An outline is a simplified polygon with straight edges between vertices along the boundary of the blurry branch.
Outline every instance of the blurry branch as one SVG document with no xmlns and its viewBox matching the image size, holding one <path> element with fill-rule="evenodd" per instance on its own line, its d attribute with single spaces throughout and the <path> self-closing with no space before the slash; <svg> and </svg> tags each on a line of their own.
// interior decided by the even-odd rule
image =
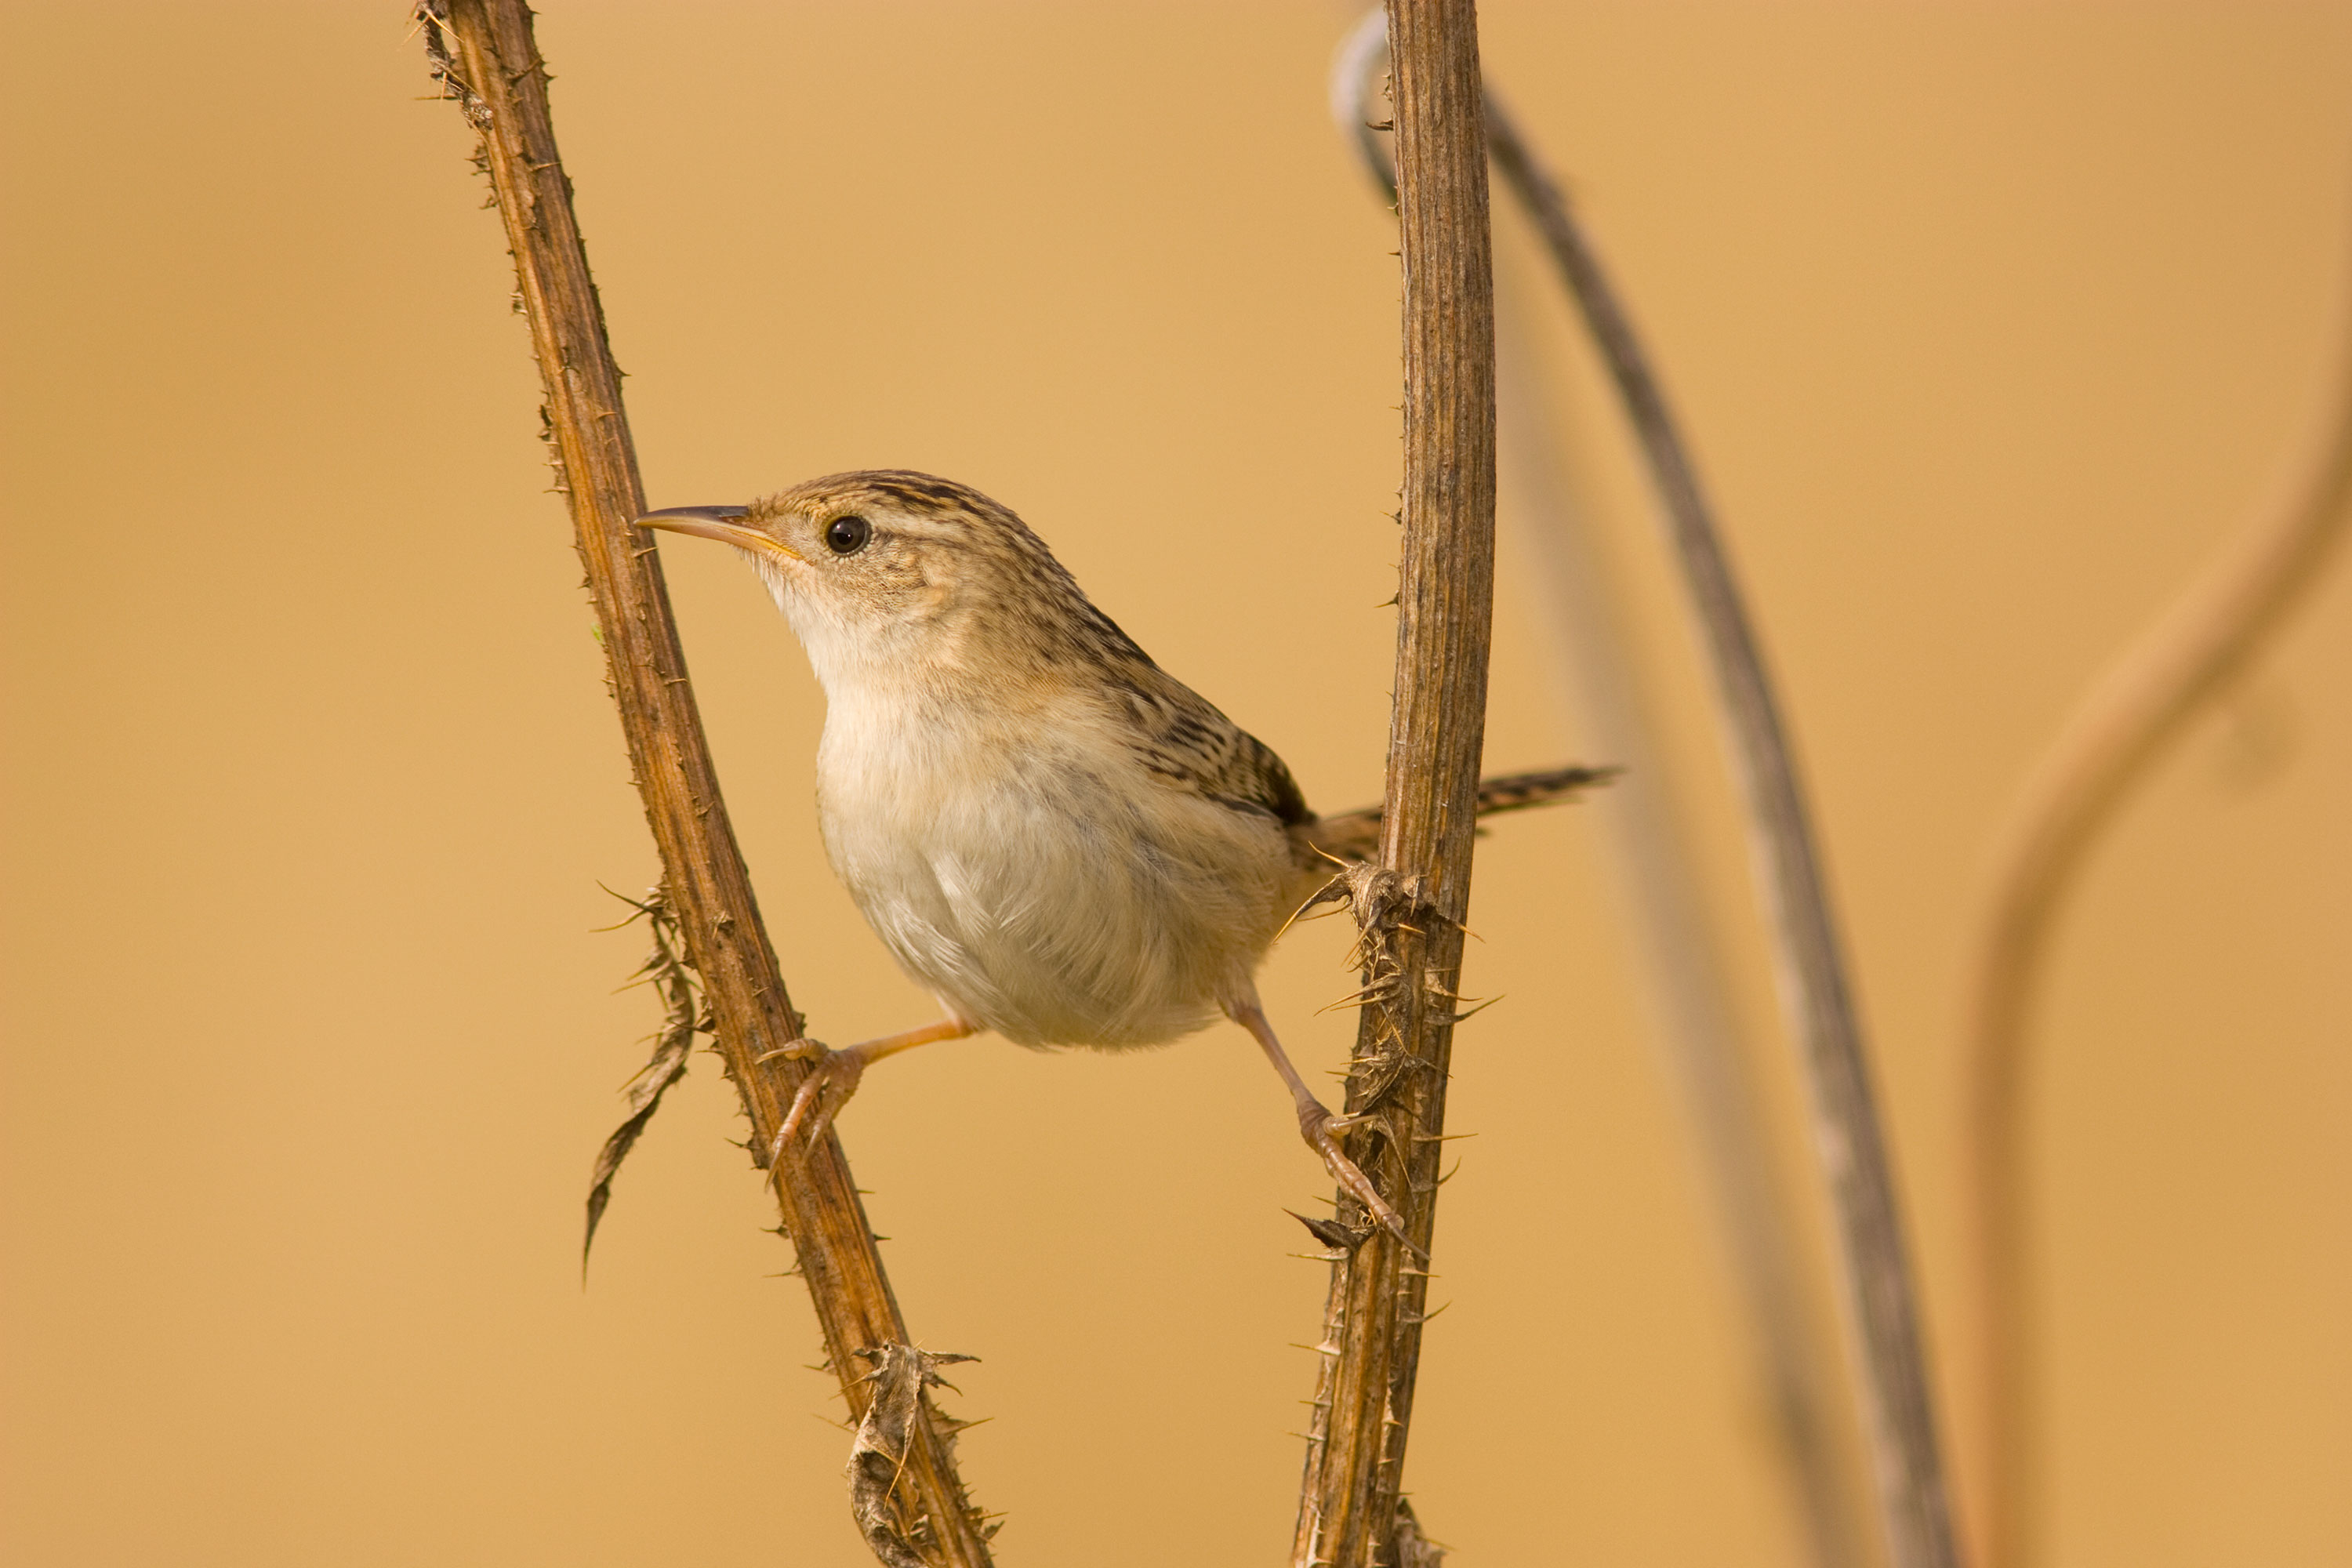
<svg viewBox="0 0 2352 1568">
<path fill-rule="evenodd" d="M 1597 810 L 1664 1058 L 1680 1097 L 1756 1368 L 1759 1404 L 1810 1562 L 1819 1568 L 1858 1568 L 1871 1560 L 1864 1517 L 1869 1489 L 1852 1436 L 1832 1324 L 1811 1284 L 1815 1269 L 1788 1175 L 1774 1159 L 1775 1126 L 1758 1076 L 1769 1030 L 1748 1034 L 1734 999 L 1731 959 L 1709 918 L 1702 854 L 1670 794 L 1667 754 L 1628 664 L 1638 651 L 1610 587 L 1592 528 L 1549 450 L 1534 389 L 1515 374 L 1508 273 L 1501 280 L 1501 449 L 1507 474 L 1518 476 L 1520 523 L 1537 558 L 1529 576 L 1582 719 L 1579 747 L 1622 765 L 1625 773 Z"/>
<path fill-rule="evenodd" d="M 693 699 L 654 542 L 631 527 L 645 500 L 612 357 L 550 120 L 544 68 L 522 0 L 428 0 L 417 12 L 435 74 L 477 132 L 512 255 L 544 390 L 548 437 L 572 514 L 637 783 L 664 868 L 663 887 L 712 1016 L 719 1050 L 753 1126 L 752 1148 L 766 1150 L 807 1068 L 782 1053 L 802 1037 L 730 825 Z M 863 1423 L 876 1399 L 876 1367 L 895 1365 L 910 1342 L 837 1138 L 829 1131 L 800 1163 L 781 1160 L 769 1173 L 853 1422 Z M 920 1563 L 980 1568 L 990 1561 L 984 1531 L 952 1467 L 952 1429 L 931 1407 L 918 1378 L 911 1396 L 918 1414 L 891 1420 L 876 1441 L 894 1445 L 892 1483 L 879 1498 L 859 1498 L 859 1527 Z"/>
<path fill-rule="evenodd" d="M 1293 1554 L 1294 1567 L 1362 1568 L 1435 1556 L 1401 1506 L 1402 1475 L 1412 1409 L 1437 1188 L 1445 1093 L 1469 889 L 1491 626 L 1496 467 L 1491 253 L 1474 0 L 1390 0 L 1402 200 L 1401 252 L 1403 280 L 1404 442 L 1398 639 L 1380 858 L 1349 875 L 1367 995 L 1348 1083 L 1349 1149 L 1406 1220 L 1412 1248 L 1365 1222 L 1360 1205 L 1342 1195 L 1340 1217 L 1370 1234 L 1336 1254 Z"/>
<path fill-rule="evenodd" d="M 1782 996 L 1800 1052 L 1838 1237 L 1843 1298 L 1857 1337 L 1859 1383 L 1882 1526 L 1895 1568 L 1950 1568 L 1958 1563 L 1911 1274 L 1868 1066 L 1798 773 L 1749 621 L 1707 501 L 1663 390 L 1622 304 L 1559 190 L 1490 94 L 1485 115 L 1495 163 L 1543 238 L 1609 369 L 1650 469 L 1706 649 L 1742 791 Z"/>
<path fill-rule="evenodd" d="M 1509 377 L 1513 355 L 1503 353 L 1503 455 L 1514 455 L 1536 516 L 1533 532 L 1542 567 L 1536 576 L 1593 746 L 1626 773 L 1601 808 L 1663 1040 L 1681 1090 L 1759 1362 L 1780 1462 L 1818 1568 L 1854 1568 L 1867 1558 L 1853 1514 L 1867 1489 L 1839 1439 L 1844 1394 L 1802 1282 L 1810 1273 L 1798 1217 L 1770 1153 L 1771 1128 L 1737 1018 L 1728 962 L 1708 925 L 1698 850 L 1675 812 L 1665 783 L 1664 752 L 1633 668 L 1634 647 L 1585 523 L 1567 499 L 1564 476 L 1549 461 L 1558 444 L 1528 410 L 1533 393 Z M 1373 7 L 1334 58 L 1330 110 L 1374 182 L 1392 205 L 1397 189 L 1385 140 L 1371 110 L 1371 89 L 1386 64 L 1385 14 Z M 1488 95 L 1490 142 L 1496 111 Z"/>
<path fill-rule="evenodd" d="M 2094 842 L 2190 717 L 2237 675 L 2321 572 L 2352 517 L 2352 365 L 2340 327 L 2325 422 L 2293 481 L 2093 688 L 2029 776 L 1994 842 L 1964 996 L 1968 1127 L 1966 1190 L 1972 1199 L 1983 1426 L 1977 1460 L 1983 1487 L 1987 1568 L 2026 1568 L 2039 1542 L 2034 1485 L 2040 1446 L 2032 1388 L 2035 1372 L 2029 1237 L 2027 1100 L 2032 1063 L 2028 1027 L 2054 922 Z"/>
<path fill-rule="evenodd" d="M 1858 1372 L 1883 1528 L 1894 1568 L 1950 1568 L 1958 1563 L 1916 1305 L 1891 1167 L 1870 1080 L 1869 1067 L 1794 757 L 1717 527 L 1666 400 L 1624 310 L 1557 186 L 1505 116 L 1490 104 L 1488 121 L 1497 168 L 1542 235 L 1610 369 L 1652 472 L 1707 649 L 1744 795 L 1780 986 L 1801 1056 L 1815 1122 L 1813 1141 L 1832 1197 L 1847 1309 L 1858 1335 Z"/>
</svg>

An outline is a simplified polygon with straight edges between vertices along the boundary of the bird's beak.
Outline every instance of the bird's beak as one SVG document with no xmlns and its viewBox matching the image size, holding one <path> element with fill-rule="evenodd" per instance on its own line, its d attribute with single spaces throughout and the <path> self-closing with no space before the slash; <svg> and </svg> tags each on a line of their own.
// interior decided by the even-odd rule
<svg viewBox="0 0 2352 1568">
<path fill-rule="evenodd" d="M 738 505 L 670 508 L 648 513 L 635 520 L 636 526 L 678 532 L 730 543 L 757 553 L 775 554 L 799 560 L 798 553 L 762 531 L 742 522 L 750 509 Z"/>
</svg>

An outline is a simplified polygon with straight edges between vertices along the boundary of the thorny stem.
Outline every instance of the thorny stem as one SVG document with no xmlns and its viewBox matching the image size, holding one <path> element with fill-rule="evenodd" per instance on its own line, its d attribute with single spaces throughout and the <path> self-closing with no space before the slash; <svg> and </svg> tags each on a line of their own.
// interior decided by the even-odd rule
<svg viewBox="0 0 2352 1568">
<path fill-rule="evenodd" d="M 751 1124 L 753 1149 L 765 1150 L 808 1067 L 781 1053 L 802 1037 L 728 819 L 687 673 L 656 549 L 631 523 L 646 507 L 612 355 L 550 120 L 545 71 L 523 0 L 426 0 L 417 13 L 436 74 L 477 132 L 513 257 L 544 389 L 548 437 L 572 514 L 635 775 L 664 868 L 663 881 L 715 1023 L 719 1048 Z M 806 1153 L 781 1160 L 769 1174 L 853 1422 L 862 1422 L 874 1400 L 873 1366 L 910 1342 L 837 1138 L 829 1132 Z M 918 1562 L 944 1568 L 986 1568 L 986 1532 L 953 1468 L 950 1427 L 918 1393 L 922 1418 L 899 1423 L 905 1449 L 881 1519 L 858 1518 L 871 1541 L 879 1528 Z"/>
<path fill-rule="evenodd" d="M 1350 1156 L 1380 1181 L 1424 1258 L 1433 1235 L 1447 1072 L 1469 886 L 1491 624 L 1496 468 L 1492 277 L 1474 0 L 1390 0 L 1402 200 L 1405 445 L 1398 647 L 1379 861 L 1351 879 L 1369 991 L 1348 1086 L 1347 1110 L 1367 1120 L 1348 1133 Z M 1403 1244 L 1376 1228 L 1335 1264 L 1293 1555 L 1294 1567 L 1367 1568 L 1427 1553 L 1416 1526 L 1402 1529 L 1401 1488 L 1428 1278 Z M 1363 1226 L 1360 1206 L 1342 1196 L 1341 1217 Z"/>
<path fill-rule="evenodd" d="M 1771 1129 L 1733 1007 L 1723 956 L 1704 916 L 1697 849 L 1677 820 L 1659 772 L 1660 745 L 1622 633 L 1621 610 L 1601 582 L 1587 524 L 1570 503 L 1535 415 L 1520 409 L 1528 439 L 1513 442 L 1515 399 L 1507 353 L 1499 409 L 1504 456 L 1517 449 L 1543 566 L 1538 576 L 1586 719 L 1601 749 L 1628 773 L 1607 805 L 1620 879 L 1644 958 L 1664 1051 L 1675 1069 L 1729 1264 L 1748 1320 L 1783 1470 L 1817 1568 L 1854 1568 L 1870 1554 L 1861 1531 L 1861 1500 L 1868 1489 L 1840 1426 L 1846 1398 L 1804 1284 L 1811 1270 L 1789 1192 L 1770 1156 Z M 1369 99 L 1386 65 L 1385 13 L 1375 5 L 1337 54 L 1330 80 L 1330 112 L 1385 201 L 1395 204 L 1395 173 Z M 1489 143 L 1512 132 L 1491 87 L 1487 91 Z"/>
<path fill-rule="evenodd" d="M 1693 461 L 1628 315 L 1556 184 L 1490 97 L 1486 117 L 1496 165 L 1538 229 L 1610 371 L 1650 468 L 1708 654 L 1740 784 L 1780 984 L 1812 1105 L 1814 1141 L 1832 1204 L 1846 1314 L 1855 1334 L 1864 1432 L 1872 1450 L 1880 1522 L 1895 1568 L 1955 1568 L 1959 1560 L 1943 1473 L 1913 1279 L 1863 1040 L 1798 771 L 1743 601 Z"/>
<path fill-rule="evenodd" d="M 2238 675 L 2323 570 L 2352 520 L 2352 361 L 2339 346 L 2324 426 L 2287 486 L 2098 681 L 2029 776 L 1992 848 L 1966 996 L 1966 1056 L 1969 1119 L 1965 1189 L 1972 1199 L 1982 1428 L 1977 1451 L 1988 1568 L 2028 1568 L 2041 1536 L 2034 1481 L 2040 1463 L 2027 1165 L 2032 1011 L 2052 928 L 2094 842 L 2191 716 Z"/>
</svg>

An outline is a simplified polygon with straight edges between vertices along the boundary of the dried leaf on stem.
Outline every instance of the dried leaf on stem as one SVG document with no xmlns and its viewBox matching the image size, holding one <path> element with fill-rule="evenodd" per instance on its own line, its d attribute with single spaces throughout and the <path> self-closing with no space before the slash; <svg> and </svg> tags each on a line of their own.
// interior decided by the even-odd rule
<svg viewBox="0 0 2352 1568">
<path fill-rule="evenodd" d="M 911 1536 L 894 1500 L 906 1478 L 910 1447 L 922 1425 L 929 1426 L 929 1439 L 941 1448 L 951 1448 L 957 1425 L 941 1418 L 924 1396 L 931 1386 L 949 1386 L 937 1372 L 939 1366 L 977 1359 L 955 1354 L 933 1355 L 906 1344 L 890 1344 L 863 1353 L 874 1365 L 866 1377 L 874 1394 L 855 1435 L 849 1466 L 852 1510 L 871 1551 L 888 1568 L 920 1568 L 936 1560 L 937 1545 L 926 1518 L 917 1521 Z M 983 1538 L 994 1534 L 993 1526 L 982 1530 Z"/>
<path fill-rule="evenodd" d="M 627 900 L 635 912 L 625 924 L 645 919 L 652 934 L 653 949 L 632 982 L 652 985 L 663 1001 L 664 1026 L 654 1037 L 650 1058 L 625 1087 L 630 1113 L 608 1138 L 595 1162 L 587 1200 L 582 1258 L 584 1276 L 594 1236 L 610 1200 L 612 1184 L 621 1165 L 657 1110 L 667 1090 L 685 1076 L 702 1015 L 691 973 L 682 958 L 679 931 L 658 888 L 642 900 Z"/>
</svg>

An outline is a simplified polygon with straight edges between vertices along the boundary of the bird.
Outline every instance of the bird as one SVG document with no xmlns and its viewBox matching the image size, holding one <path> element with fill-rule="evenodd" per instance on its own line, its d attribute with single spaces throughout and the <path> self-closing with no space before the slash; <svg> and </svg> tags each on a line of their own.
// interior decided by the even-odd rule
<svg viewBox="0 0 2352 1568">
<path fill-rule="evenodd" d="M 802 645 L 827 702 L 814 767 L 821 833 L 828 860 L 877 939 L 944 1011 L 937 1022 L 835 1049 L 804 1039 L 781 1051 L 813 1064 L 768 1152 L 778 1160 L 803 1127 L 818 1136 L 874 1063 L 918 1046 L 992 1032 L 1022 1047 L 1128 1049 L 1172 1042 L 1224 1016 L 1253 1036 L 1291 1095 L 1301 1137 L 1379 1225 L 1402 1237 L 1403 1222 L 1337 1140 L 1347 1122 L 1318 1100 L 1286 1052 L 1257 994 L 1255 973 L 1286 924 L 1346 867 L 1377 853 L 1379 808 L 1318 816 L 1277 753 L 1162 668 L 1088 598 L 1047 547 L 1013 511 L 968 486 L 910 469 L 828 474 L 747 504 L 667 508 L 637 517 L 636 526 L 721 542 L 750 558 Z M 1574 768 L 1486 782 L 1481 815 L 1562 800 L 1606 776 L 1607 769 Z"/>
</svg>

